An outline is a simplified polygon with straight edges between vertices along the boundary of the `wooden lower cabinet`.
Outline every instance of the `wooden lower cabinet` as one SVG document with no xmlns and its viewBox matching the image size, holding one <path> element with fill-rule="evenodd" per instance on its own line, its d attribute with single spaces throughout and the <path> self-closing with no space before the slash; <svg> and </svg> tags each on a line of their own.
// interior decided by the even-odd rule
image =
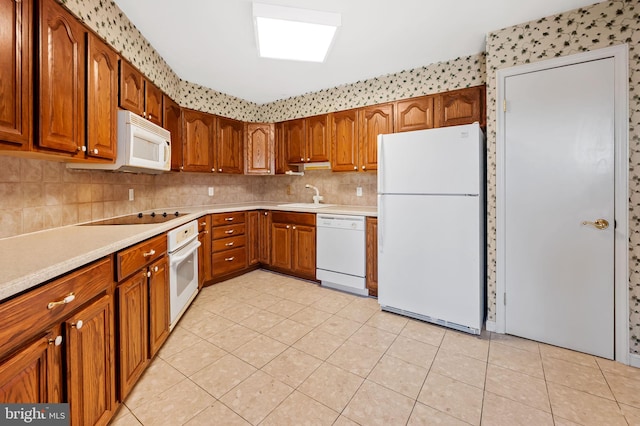
<svg viewBox="0 0 640 426">
<path fill-rule="evenodd" d="M 259 211 L 251 211 L 247 213 L 247 258 L 248 266 L 255 266 L 259 264 L 259 219 L 260 215 Z"/>
<path fill-rule="evenodd" d="M 366 286 L 369 292 L 369 296 L 378 296 L 378 248 L 377 237 L 378 231 L 377 218 L 371 217 L 366 217 Z"/>
<path fill-rule="evenodd" d="M 67 383 L 72 425 L 106 425 L 112 417 L 116 407 L 115 388 L 115 379 L 113 336 L 113 305 L 111 295 L 107 294 L 75 314 L 65 322 L 66 334 L 68 339 L 67 350 Z"/>
<path fill-rule="evenodd" d="M 211 239 L 209 236 L 211 225 L 211 216 L 207 215 L 198 219 L 198 228 L 199 230 L 198 239 L 201 245 L 198 249 L 198 288 L 201 289 L 205 283 L 211 280 Z"/>
<path fill-rule="evenodd" d="M 258 253 L 258 259 L 261 264 L 267 266 L 271 264 L 271 212 L 267 210 L 259 210 Z"/>
<path fill-rule="evenodd" d="M 247 254 L 248 250 L 247 229 L 247 212 L 231 212 L 227 213 L 219 213 L 211 215 L 211 272 L 212 280 L 215 282 L 237 275 L 245 271 L 248 266 L 248 261 Z"/>
<path fill-rule="evenodd" d="M 315 280 L 316 270 L 316 237 L 315 214 L 303 213 L 279 212 L 272 212 L 271 237 L 271 260 L 270 267 L 278 271 L 308 279 Z"/>
<path fill-rule="evenodd" d="M 169 277 L 169 267 L 167 258 L 163 257 L 150 265 L 149 270 L 150 274 L 148 282 L 149 316 L 149 358 L 153 358 L 169 336 L 170 318 L 170 300 Z"/>
</svg>

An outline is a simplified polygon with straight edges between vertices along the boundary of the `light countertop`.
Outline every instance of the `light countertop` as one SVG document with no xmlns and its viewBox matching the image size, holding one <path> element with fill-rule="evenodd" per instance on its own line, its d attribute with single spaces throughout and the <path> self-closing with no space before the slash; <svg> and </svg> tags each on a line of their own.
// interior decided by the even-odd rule
<svg viewBox="0 0 640 426">
<path fill-rule="evenodd" d="M 247 203 L 224 204 L 198 207 L 176 207 L 153 209 L 157 212 L 168 211 L 180 211 L 188 214 L 162 224 L 134 225 L 108 225 L 88 226 L 72 225 L 8 238 L 0 239 L 0 301 L 38 285 L 117 251 L 164 232 L 207 214 L 263 209 L 272 210 L 369 216 L 377 216 L 377 209 L 373 207 L 351 206 L 332 206 L 319 209 L 284 207 L 274 202 L 253 202 Z"/>
</svg>

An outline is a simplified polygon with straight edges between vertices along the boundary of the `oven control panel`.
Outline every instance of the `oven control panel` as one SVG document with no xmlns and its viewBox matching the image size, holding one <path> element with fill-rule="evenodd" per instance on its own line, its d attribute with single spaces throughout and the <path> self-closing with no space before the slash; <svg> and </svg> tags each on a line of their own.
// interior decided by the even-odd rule
<svg viewBox="0 0 640 426">
<path fill-rule="evenodd" d="M 178 227 L 172 230 L 167 233 L 168 242 L 168 251 L 173 252 L 184 246 L 194 239 L 197 239 L 198 235 L 198 221 L 194 220 Z"/>
</svg>

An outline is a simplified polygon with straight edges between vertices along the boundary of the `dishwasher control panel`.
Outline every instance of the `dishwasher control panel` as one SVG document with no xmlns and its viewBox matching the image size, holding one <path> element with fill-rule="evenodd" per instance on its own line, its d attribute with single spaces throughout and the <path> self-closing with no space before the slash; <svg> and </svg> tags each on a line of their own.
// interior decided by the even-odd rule
<svg viewBox="0 0 640 426">
<path fill-rule="evenodd" d="M 330 214 L 316 214 L 316 227 L 324 227 L 344 229 L 361 230 L 365 230 L 365 217 L 361 216 L 340 215 Z"/>
</svg>

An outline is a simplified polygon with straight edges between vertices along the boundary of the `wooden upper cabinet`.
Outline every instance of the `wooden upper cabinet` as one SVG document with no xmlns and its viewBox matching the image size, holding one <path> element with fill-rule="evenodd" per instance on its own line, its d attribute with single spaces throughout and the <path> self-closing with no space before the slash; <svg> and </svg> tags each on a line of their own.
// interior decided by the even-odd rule
<svg viewBox="0 0 640 426">
<path fill-rule="evenodd" d="M 183 124 L 184 164 L 182 169 L 185 171 L 202 172 L 210 172 L 214 170 L 213 155 L 213 146 L 215 135 L 215 117 L 209 114 L 197 111 L 185 109 L 183 111 Z"/>
<path fill-rule="evenodd" d="M 124 109 L 131 111 L 140 116 L 144 116 L 144 78 L 142 74 L 125 60 L 120 60 L 119 89 L 119 106 Z"/>
<path fill-rule="evenodd" d="M 306 127 L 305 131 L 306 135 L 306 162 L 324 162 L 329 161 L 329 116 L 327 113 L 322 115 L 310 117 L 305 119 L 305 123 Z"/>
<path fill-rule="evenodd" d="M 273 174 L 274 166 L 274 124 L 262 123 L 246 123 L 245 165 L 245 174 L 262 175 Z"/>
<path fill-rule="evenodd" d="M 33 84 L 32 51 L 31 35 L 32 31 L 32 1 L 24 1 L 2 0 L 0 4 L 0 59 L 0 113 L 0 145 L 1 149 L 29 150 L 33 135 Z"/>
<path fill-rule="evenodd" d="M 486 125 L 486 115 L 484 111 L 485 86 L 477 86 L 438 94 L 435 101 L 435 127 L 441 127 L 468 124 L 478 121 L 482 127 Z"/>
<path fill-rule="evenodd" d="M 333 113 L 331 121 L 331 146 L 332 158 L 331 162 L 333 171 L 353 171 L 358 169 L 358 133 L 357 118 L 358 110 L 350 110 Z"/>
<path fill-rule="evenodd" d="M 118 54 L 92 33 L 87 33 L 87 136 L 86 140 L 87 156 L 111 160 L 115 160 L 117 147 L 117 121 L 118 99 Z"/>
<path fill-rule="evenodd" d="M 285 155 L 284 130 L 284 122 L 280 122 L 274 124 L 274 152 L 275 174 L 285 174 L 287 170 L 289 170 Z"/>
<path fill-rule="evenodd" d="M 171 133 L 171 170 L 177 171 L 182 169 L 183 163 L 182 109 L 177 103 L 167 96 L 163 94 L 163 108 L 164 114 L 163 118 L 164 128 Z"/>
<path fill-rule="evenodd" d="M 286 163 L 300 163 L 305 161 L 306 136 L 305 133 L 305 119 L 297 119 L 284 122 L 283 127 L 283 140 L 285 153 L 284 156 Z"/>
<path fill-rule="evenodd" d="M 377 139 L 379 134 L 388 134 L 394 132 L 394 111 L 393 104 L 383 104 L 363 108 L 359 110 L 359 118 L 358 116 L 360 142 L 359 151 L 359 169 L 363 171 L 377 169 Z"/>
<path fill-rule="evenodd" d="M 145 117 L 150 121 L 159 126 L 163 126 L 163 93 L 159 88 L 149 81 L 145 79 Z"/>
<path fill-rule="evenodd" d="M 434 98 L 431 96 L 424 96 L 395 102 L 395 132 L 401 132 L 417 130 L 430 129 L 434 127 Z"/>
<path fill-rule="evenodd" d="M 80 152 L 85 143 L 85 30 L 82 24 L 54 0 L 40 0 L 39 27 L 39 88 L 39 129 L 38 148 L 69 153 Z"/>
<path fill-rule="evenodd" d="M 218 117 L 218 126 L 216 142 L 216 162 L 217 172 L 237 174 L 243 174 L 244 170 L 243 159 L 244 123 L 240 121 L 222 117 Z"/>
</svg>

